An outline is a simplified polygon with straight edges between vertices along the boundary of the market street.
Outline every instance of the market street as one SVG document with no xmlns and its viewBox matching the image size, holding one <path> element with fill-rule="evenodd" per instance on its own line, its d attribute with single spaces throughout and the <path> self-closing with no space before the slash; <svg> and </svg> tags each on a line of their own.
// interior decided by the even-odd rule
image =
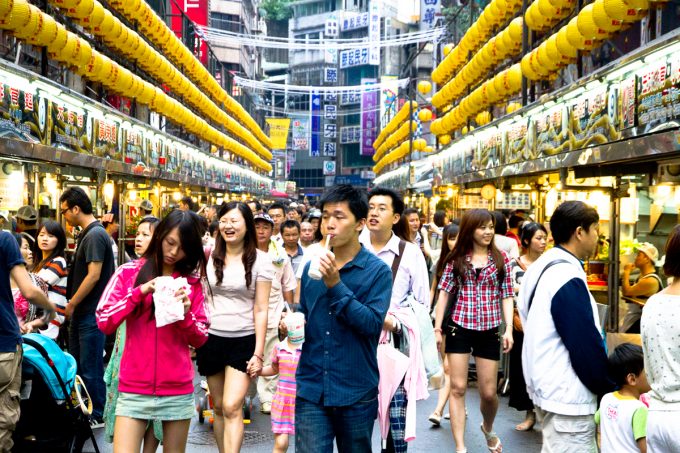
<svg viewBox="0 0 680 453">
<path fill-rule="evenodd" d="M 532 453 L 541 452 L 541 438 L 539 430 L 523 433 L 515 431 L 514 427 L 523 420 L 523 414 L 508 407 L 507 397 L 501 397 L 495 428 L 503 442 L 505 451 Z M 431 392 L 430 398 L 417 404 L 418 418 L 417 439 L 409 445 L 409 452 L 453 451 L 454 447 L 448 420 L 443 420 L 441 428 L 433 428 L 427 419 L 436 404 L 436 392 Z M 269 417 L 255 410 L 251 424 L 247 424 L 242 452 L 247 453 L 271 452 L 274 444 Z M 479 426 L 481 418 L 478 409 L 479 397 L 476 388 L 470 388 L 467 397 L 467 404 L 470 416 L 466 432 L 467 449 L 470 453 L 487 452 Z M 218 452 L 212 431 L 208 424 L 199 424 L 196 416 L 192 421 L 186 453 L 199 452 Z M 101 453 L 113 452 L 112 445 L 104 441 L 104 431 L 100 429 L 95 431 Z M 380 433 L 377 422 L 373 432 L 373 452 L 380 452 Z M 85 452 L 93 451 L 89 442 L 85 448 Z M 294 451 L 294 436 L 288 451 Z"/>
</svg>

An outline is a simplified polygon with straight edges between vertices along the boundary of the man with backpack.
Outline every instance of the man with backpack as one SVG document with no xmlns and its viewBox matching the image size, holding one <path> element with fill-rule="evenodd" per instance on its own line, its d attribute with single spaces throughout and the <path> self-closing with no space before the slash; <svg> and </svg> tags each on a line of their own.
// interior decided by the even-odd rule
<svg viewBox="0 0 680 453">
<path fill-rule="evenodd" d="M 599 236 L 598 227 L 599 217 L 596 210 L 580 201 L 566 201 L 555 210 L 550 221 L 550 228 L 556 246 L 546 252 L 530 266 L 525 274 L 517 303 L 524 331 L 522 362 L 528 393 L 535 405 L 538 417 L 543 426 L 543 452 L 597 452 L 596 429 L 593 415 L 597 408 L 597 396 L 614 391 L 614 384 L 608 375 L 608 361 L 596 304 L 588 289 L 582 262 L 592 256 L 597 246 Z"/>
<path fill-rule="evenodd" d="M 67 291 L 68 302 L 65 312 L 66 317 L 70 319 L 69 334 L 69 351 L 77 361 L 79 372 L 93 400 L 92 428 L 103 427 L 103 412 L 106 396 L 105 392 L 103 354 L 104 350 L 105 336 L 98 328 L 95 313 L 100 298 L 110 278 L 116 269 L 110 238 L 103 226 L 94 216 L 91 200 L 81 187 L 69 187 L 60 198 L 60 206 L 61 214 L 70 225 L 77 226 L 82 229 L 77 241 L 76 250 L 68 280 Z"/>
<path fill-rule="evenodd" d="M 25 266 L 25 262 L 20 252 L 19 247 L 14 237 L 6 231 L 0 231 L 0 452 L 4 453 L 12 451 L 13 444 L 12 435 L 19 418 L 22 355 L 23 355 L 21 335 L 15 311 L 10 281 L 10 275 L 18 287 L 21 294 L 31 303 L 49 311 L 54 311 L 54 306 L 50 303 L 45 295 L 38 287 L 33 285 Z"/>
</svg>

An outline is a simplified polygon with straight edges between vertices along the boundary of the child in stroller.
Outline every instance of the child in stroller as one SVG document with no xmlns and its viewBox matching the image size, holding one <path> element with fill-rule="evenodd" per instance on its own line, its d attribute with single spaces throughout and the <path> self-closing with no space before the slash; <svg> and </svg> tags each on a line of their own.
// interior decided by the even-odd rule
<svg viewBox="0 0 680 453">
<path fill-rule="evenodd" d="M 21 415 L 14 434 L 14 451 L 35 453 L 52 452 L 80 453 L 87 438 L 91 439 L 95 452 L 100 453 L 90 426 L 89 416 L 92 408 L 89 396 L 80 378 L 76 373 L 77 366 L 73 357 L 60 349 L 54 340 L 39 334 L 28 334 L 23 336 L 23 352 L 21 400 Z"/>
</svg>

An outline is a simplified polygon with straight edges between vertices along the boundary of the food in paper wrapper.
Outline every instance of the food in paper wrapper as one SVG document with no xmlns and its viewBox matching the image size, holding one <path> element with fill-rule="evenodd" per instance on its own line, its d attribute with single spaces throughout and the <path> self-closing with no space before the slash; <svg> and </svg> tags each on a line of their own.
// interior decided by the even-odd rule
<svg viewBox="0 0 680 453">
<path fill-rule="evenodd" d="M 184 306 L 182 300 L 175 296 L 176 292 L 183 287 L 188 297 L 192 290 L 185 277 L 174 278 L 167 276 L 157 278 L 153 298 L 155 306 L 156 327 L 162 327 L 184 319 Z"/>
</svg>

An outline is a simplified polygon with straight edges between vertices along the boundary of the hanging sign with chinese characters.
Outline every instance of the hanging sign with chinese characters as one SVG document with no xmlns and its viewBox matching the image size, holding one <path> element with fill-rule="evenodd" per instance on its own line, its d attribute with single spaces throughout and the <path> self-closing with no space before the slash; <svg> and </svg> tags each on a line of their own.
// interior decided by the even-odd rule
<svg viewBox="0 0 680 453">
<path fill-rule="evenodd" d="M 337 68 L 330 68 L 328 67 L 324 69 L 324 82 L 333 84 L 338 82 L 338 73 Z"/>
<path fill-rule="evenodd" d="M 616 129 L 608 107 L 608 90 L 606 86 L 587 93 L 576 99 L 571 106 L 571 142 L 571 149 L 576 150 L 617 140 L 620 138 L 620 133 Z"/>
<path fill-rule="evenodd" d="M 142 165 L 147 166 L 148 162 L 145 146 L 145 141 L 143 138 L 143 131 L 136 128 L 126 128 L 124 130 L 124 139 L 125 147 L 124 158 L 125 162 L 134 165 Z"/>
<path fill-rule="evenodd" d="M 344 32 L 361 28 L 369 27 L 369 12 L 365 12 L 357 15 L 352 15 L 348 17 L 344 17 L 341 23 L 340 30 Z"/>
<path fill-rule="evenodd" d="M 510 125 L 507 131 L 506 163 L 516 163 L 530 158 L 533 153 L 534 137 L 529 137 L 529 120 L 525 118 L 522 118 Z"/>
<path fill-rule="evenodd" d="M 571 150 L 571 145 L 569 123 L 569 113 L 567 105 L 558 105 L 541 113 L 534 119 L 536 132 L 536 151 L 538 156 L 550 156 Z"/>
<path fill-rule="evenodd" d="M 51 121 L 48 116 L 49 103 L 46 98 L 39 98 L 29 87 L 20 88 L 2 80 L 0 75 L 0 130 L 5 137 L 13 137 L 24 140 L 49 144 L 49 125 Z"/>
<path fill-rule="evenodd" d="M 340 52 L 340 68 L 343 69 L 351 67 L 372 64 L 374 63 L 369 63 L 369 48 L 358 48 L 356 49 L 352 49 L 344 50 Z"/>
<path fill-rule="evenodd" d="M 438 18 L 442 16 L 441 11 L 442 6 L 441 4 L 441 0 L 421 0 L 420 5 L 420 30 L 425 31 L 432 30 L 436 25 Z"/>
<path fill-rule="evenodd" d="M 361 138 L 361 126 L 356 125 L 354 126 L 346 126 L 340 128 L 340 144 L 356 143 L 360 142 Z"/>
<path fill-rule="evenodd" d="M 649 125 L 653 125 L 666 122 L 674 116 L 674 111 L 672 97 L 671 95 L 673 90 L 669 89 L 669 65 L 666 60 L 662 60 L 651 65 L 644 70 L 638 73 L 638 125 L 642 126 Z M 677 63 L 675 63 L 676 69 L 677 72 Z"/>
<path fill-rule="evenodd" d="M 98 119 L 94 121 L 94 131 L 95 137 L 94 141 L 93 154 L 100 157 L 109 158 L 115 160 L 122 160 L 122 155 L 121 148 L 122 138 L 120 132 L 120 121 L 116 121 L 107 117 L 107 119 Z"/>
<path fill-rule="evenodd" d="M 86 113 L 82 109 L 78 109 L 62 101 L 51 101 L 52 109 L 52 133 L 51 146 L 58 147 L 81 153 L 90 153 L 90 142 L 87 136 L 86 122 L 89 120 Z"/>
<path fill-rule="evenodd" d="M 373 44 L 369 49 L 369 64 L 379 66 L 380 64 L 380 40 L 381 0 L 371 0 L 369 4 L 369 13 L 368 36 L 369 42 Z"/>
<path fill-rule="evenodd" d="M 357 91 L 350 91 L 346 92 L 342 92 L 340 96 L 340 104 L 343 105 L 353 104 L 357 104 L 361 102 L 361 92 Z"/>
<path fill-rule="evenodd" d="M 379 92 L 376 90 L 364 92 L 362 95 L 361 111 L 361 122 L 360 126 L 362 131 L 361 138 L 360 154 L 363 156 L 372 156 L 375 152 L 373 144 L 377 138 L 377 133 L 379 109 L 378 103 L 379 101 Z M 361 85 L 376 84 L 376 79 L 361 79 Z"/>
</svg>

